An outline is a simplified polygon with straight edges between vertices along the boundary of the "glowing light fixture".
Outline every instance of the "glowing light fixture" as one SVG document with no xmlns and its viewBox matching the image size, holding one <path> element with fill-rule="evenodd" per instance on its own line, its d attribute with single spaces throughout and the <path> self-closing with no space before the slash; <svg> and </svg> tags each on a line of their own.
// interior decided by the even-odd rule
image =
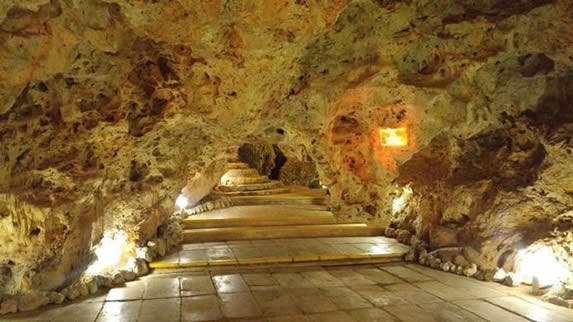
<svg viewBox="0 0 573 322">
<path fill-rule="evenodd" d="M 387 147 L 402 147 L 408 145 L 408 139 L 407 130 L 404 126 L 400 128 L 384 128 L 379 130 L 380 142 L 381 145 Z"/>
<path fill-rule="evenodd" d="M 123 260 L 129 256 L 129 252 L 132 250 L 133 246 L 128 240 L 127 234 L 123 231 L 118 230 L 111 233 L 107 233 L 96 247 L 94 251 L 97 257 L 96 261 L 90 265 L 86 271 L 87 275 L 95 275 L 116 268 L 121 265 L 122 260 Z"/>
<path fill-rule="evenodd" d="M 550 247 L 543 245 L 538 245 L 519 251 L 517 258 L 517 272 L 526 284 L 532 284 L 535 278 L 539 284 L 538 287 L 545 287 L 553 285 L 557 283 L 565 277 L 568 273 L 568 271 L 564 264 L 559 262 L 553 251 Z"/>
<path fill-rule="evenodd" d="M 220 184 L 223 185 L 228 185 L 232 182 L 229 181 L 231 181 L 231 177 L 230 177 L 226 174 L 224 174 L 221 178 L 220 180 Z"/>
<path fill-rule="evenodd" d="M 393 199 L 392 204 L 392 214 L 395 214 L 403 210 L 411 197 L 413 193 L 412 189 L 408 186 L 407 186 L 402 189 L 402 191 L 399 196 Z"/>
<path fill-rule="evenodd" d="M 177 198 L 175 202 L 176 207 L 180 209 L 184 209 L 188 204 L 188 199 L 182 194 L 180 194 Z"/>
</svg>

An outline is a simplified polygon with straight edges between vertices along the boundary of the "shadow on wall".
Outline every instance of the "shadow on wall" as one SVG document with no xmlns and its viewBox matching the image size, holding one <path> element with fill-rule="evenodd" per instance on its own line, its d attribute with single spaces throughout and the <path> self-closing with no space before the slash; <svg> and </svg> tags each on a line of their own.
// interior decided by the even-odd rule
<svg viewBox="0 0 573 322">
<path fill-rule="evenodd" d="M 256 143 L 246 143 L 240 146 L 238 151 L 239 159 L 243 162 L 247 163 L 251 167 L 256 169 L 262 174 L 269 177 L 274 180 L 279 180 L 285 184 L 307 186 L 313 188 L 319 188 L 319 182 L 318 173 L 314 163 L 309 155 L 304 155 L 302 160 L 297 157 L 285 154 L 278 145 L 265 142 L 258 142 Z"/>
</svg>

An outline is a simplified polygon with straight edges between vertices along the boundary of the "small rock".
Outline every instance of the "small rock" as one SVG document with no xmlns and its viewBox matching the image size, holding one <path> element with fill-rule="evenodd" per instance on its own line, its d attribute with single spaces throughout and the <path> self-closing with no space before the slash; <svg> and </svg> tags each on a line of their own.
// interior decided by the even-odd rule
<svg viewBox="0 0 573 322">
<path fill-rule="evenodd" d="M 452 273 L 456 273 L 457 269 L 457 265 L 453 264 L 455 263 L 449 262 L 451 263 L 450 268 L 449 272 L 450 271 Z"/>
<path fill-rule="evenodd" d="M 474 279 L 475 278 L 482 281 L 484 280 L 484 272 L 482 270 L 478 270 L 478 272 L 474 275 Z"/>
<path fill-rule="evenodd" d="M 67 299 L 72 300 L 73 300 L 79 297 L 80 296 L 80 292 L 77 287 L 72 286 L 68 286 L 70 287 L 66 288 L 64 293 Z"/>
<path fill-rule="evenodd" d="M 77 287 L 79 291 L 81 296 L 84 297 L 88 295 L 89 295 L 89 289 L 86 283 L 80 283 Z"/>
<path fill-rule="evenodd" d="M 134 259 L 133 266 L 133 270 L 132 270 L 136 275 L 137 276 L 141 276 L 146 275 L 149 271 L 146 261 L 138 258 L 139 259 Z"/>
<path fill-rule="evenodd" d="M 94 294 L 98 292 L 98 285 L 95 279 L 91 279 L 86 285 L 90 294 Z"/>
<path fill-rule="evenodd" d="M 13 313 L 17 312 L 18 308 L 18 303 L 17 299 L 5 297 L 0 305 L 0 315 L 4 314 Z"/>
<path fill-rule="evenodd" d="M 51 304 L 61 304 L 63 303 L 65 299 L 65 295 L 59 292 L 47 292 L 46 295 L 48 297 L 50 305 Z"/>
<path fill-rule="evenodd" d="M 471 265 L 463 270 L 463 274 L 467 277 L 471 277 L 476 274 L 478 269 L 477 270 L 477 265 L 474 263 L 471 264 Z"/>
<path fill-rule="evenodd" d="M 139 258 L 143 259 L 148 262 L 152 262 L 153 261 L 153 257 L 148 247 L 140 247 L 136 248 L 136 257 Z"/>
<path fill-rule="evenodd" d="M 466 268 L 462 266 L 457 266 L 456 270 L 456 274 L 461 275 L 463 274 L 463 270 Z"/>
<path fill-rule="evenodd" d="M 412 235 L 410 239 L 409 244 L 414 247 L 415 247 L 421 242 L 417 236 L 416 235 Z"/>
<path fill-rule="evenodd" d="M 26 312 L 35 310 L 43 306 L 47 305 L 50 301 L 48 297 L 42 292 L 29 292 L 22 295 L 19 299 L 18 310 L 22 312 Z"/>
<path fill-rule="evenodd" d="M 522 282 L 522 281 L 518 274 L 516 274 L 511 272 L 507 274 L 502 284 L 513 287 L 519 286 Z"/>
<path fill-rule="evenodd" d="M 493 281 L 494 276 L 497 271 L 497 269 L 486 269 L 488 270 L 484 270 L 484 281 L 490 282 Z"/>
<path fill-rule="evenodd" d="M 162 239 L 161 238 L 157 238 L 153 240 L 155 243 L 157 247 L 156 250 L 158 255 L 162 257 L 165 256 L 165 255 L 167 251 L 167 246 L 166 242 Z"/>
<path fill-rule="evenodd" d="M 396 235 L 396 231 L 395 229 L 390 227 L 386 227 L 385 232 L 384 230 L 384 234 L 388 237 L 395 237 Z"/>
<path fill-rule="evenodd" d="M 415 251 L 412 249 L 410 249 L 404 256 L 404 260 L 408 262 L 414 262 L 415 260 Z"/>
<path fill-rule="evenodd" d="M 443 271 L 448 272 L 450 268 L 450 262 L 445 262 L 441 264 L 440 267 Z"/>
<path fill-rule="evenodd" d="M 113 285 L 119 285 L 125 283 L 125 280 L 121 272 L 117 272 L 112 275 L 112 281 Z"/>
<path fill-rule="evenodd" d="M 561 306 L 565 307 L 569 307 L 569 302 L 566 300 L 560 297 L 555 295 L 551 295 L 544 298 L 544 300 L 550 303 Z"/>
<path fill-rule="evenodd" d="M 401 230 L 397 235 L 397 240 L 402 243 L 405 244 L 409 244 L 411 238 L 411 234 L 409 231 L 405 230 Z"/>
<path fill-rule="evenodd" d="M 435 268 L 439 268 L 441 264 L 441 259 L 437 257 L 431 257 L 429 261 L 430 267 Z"/>
<path fill-rule="evenodd" d="M 494 281 L 500 283 L 502 283 L 507 275 L 507 274 L 504 269 L 500 268 L 501 269 L 498 269 L 494 275 L 493 280 Z"/>
<path fill-rule="evenodd" d="M 113 283 L 111 277 L 106 275 L 97 275 L 99 276 L 95 276 L 94 279 L 95 280 L 98 287 L 101 288 L 109 288 L 113 287 Z"/>
<path fill-rule="evenodd" d="M 134 280 L 137 276 L 136 275 L 133 271 L 126 270 L 122 270 L 121 273 L 122 274 L 125 281 L 130 281 Z"/>
</svg>

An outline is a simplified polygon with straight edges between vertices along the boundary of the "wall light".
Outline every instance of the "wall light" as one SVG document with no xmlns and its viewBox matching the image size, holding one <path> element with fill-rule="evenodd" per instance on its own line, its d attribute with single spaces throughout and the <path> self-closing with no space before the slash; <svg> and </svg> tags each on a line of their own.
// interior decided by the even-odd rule
<svg viewBox="0 0 573 322">
<path fill-rule="evenodd" d="M 188 199 L 182 194 L 180 194 L 177 198 L 175 202 L 175 204 L 178 209 L 184 209 L 188 204 Z"/>
<path fill-rule="evenodd" d="M 532 284 L 535 277 L 537 279 L 541 288 L 550 286 L 557 283 L 566 276 L 568 272 L 567 268 L 557 259 L 551 247 L 543 245 L 536 245 L 520 251 L 519 250 L 517 257 L 516 271 L 526 284 Z"/>
<path fill-rule="evenodd" d="M 380 142 L 381 145 L 387 147 L 402 147 L 408 145 L 408 137 L 407 130 L 404 126 L 399 128 L 383 128 L 379 130 Z"/>
</svg>

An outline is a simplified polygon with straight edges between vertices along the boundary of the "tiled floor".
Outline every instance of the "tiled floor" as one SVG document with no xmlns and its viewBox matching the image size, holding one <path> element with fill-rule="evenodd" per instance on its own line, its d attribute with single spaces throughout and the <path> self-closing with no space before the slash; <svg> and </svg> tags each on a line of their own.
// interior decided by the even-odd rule
<svg viewBox="0 0 573 322">
<path fill-rule="evenodd" d="M 137 281 L 130 282 L 123 288 L 117 288 L 104 295 L 64 306 L 56 306 L 34 314 L 5 317 L 10 321 L 150 321 L 199 321 L 216 320 L 233 321 L 237 320 L 252 321 L 509 321 L 573 321 L 573 311 L 543 302 L 527 294 L 528 288 L 511 288 L 492 283 L 487 283 L 415 265 L 389 264 L 382 266 L 371 265 L 327 267 L 253 268 L 221 273 L 210 273 L 206 271 L 153 274 Z"/>
<path fill-rule="evenodd" d="M 181 250 L 163 258 L 159 262 L 152 263 L 152 267 L 161 268 L 220 266 L 243 264 L 247 265 L 258 264 L 267 264 L 291 262 L 320 261 L 383 258 L 388 257 L 401 258 L 402 254 L 408 251 L 408 247 L 399 243 L 395 240 L 384 237 L 331 237 L 329 238 L 306 238 L 238 241 L 206 243 L 183 244 Z"/>
</svg>

